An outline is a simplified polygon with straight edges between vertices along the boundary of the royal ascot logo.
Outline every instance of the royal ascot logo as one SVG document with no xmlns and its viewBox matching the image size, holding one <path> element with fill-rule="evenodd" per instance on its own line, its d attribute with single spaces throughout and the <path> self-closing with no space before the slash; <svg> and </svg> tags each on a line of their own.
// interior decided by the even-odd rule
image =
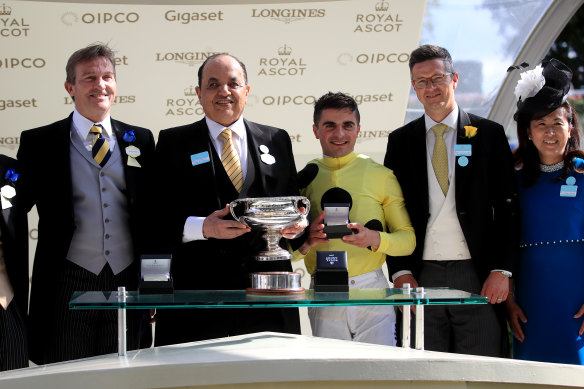
<svg viewBox="0 0 584 389">
<path fill-rule="evenodd" d="M 156 62 L 174 62 L 183 64 L 187 64 L 188 66 L 193 67 L 197 64 L 200 64 L 206 60 L 206 59 L 215 54 L 219 54 L 219 52 L 191 52 L 177 52 L 155 53 L 156 58 L 155 59 Z"/>
<path fill-rule="evenodd" d="M 136 102 L 136 98 L 135 95 L 116 95 L 113 104 L 132 104 Z M 73 105 L 74 101 L 70 96 L 66 96 L 65 98 L 64 96 L 64 105 Z"/>
<path fill-rule="evenodd" d="M 397 12 L 391 12 L 389 2 L 383 0 L 375 3 L 374 8 L 374 12 L 368 13 L 358 13 L 355 18 L 356 24 L 352 32 L 362 33 L 364 32 L 383 33 L 392 33 L 390 32 L 398 33 L 404 22 Z"/>
<path fill-rule="evenodd" d="M 292 9 L 286 8 L 282 9 L 268 8 L 259 9 L 253 8 L 251 11 L 251 18 L 259 18 L 270 19 L 288 24 L 308 18 L 325 18 L 325 9 Z"/>
<path fill-rule="evenodd" d="M 181 12 L 174 10 L 167 10 L 164 14 L 164 20 L 175 23 L 186 24 L 204 22 L 223 21 L 223 11 L 205 12 Z"/>
<path fill-rule="evenodd" d="M 46 67 L 46 60 L 43 58 L 17 58 L 11 57 L 13 58 L 0 58 L 0 71 L 4 69 L 38 69 Z"/>
<path fill-rule="evenodd" d="M 167 98 L 165 105 L 165 116 L 203 116 L 204 114 L 203 109 L 196 94 L 195 86 L 191 85 L 184 89 L 181 96 L 177 98 Z"/>
<path fill-rule="evenodd" d="M 24 18 L 17 18 L 13 17 L 12 12 L 12 8 L 5 4 L 0 7 L 0 38 L 13 38 L 28 37 L 30 32 L 30 25 L 26 22 Z"/>
<path fill-rule="evenodd" d="M 277 56 L 268 58 L 266 57 L 259 58 L 259 63 L 260 69 L 257 76 L 302 76 L 307 68 L 307 66 L 302 57 L 296 57 L 292 56 L 292 49 L 286 44 L 285 44 L 277 50 Z"/>
<path fill-rule="evenodd" d="M 80 17 L 77 13 L 71 12 L 66 12 L 61 17 L 61 22 L 66 25 L 71 26 L 77 23 L 81 23 L 90 25 L 97 24 L 133 24 L 138 22 L 140 18 L 139 14 L 136 12 L 117 12 L 113 13 L 109 12 L 91 12 L 83 13 Z"/>
<path fill-rule="evenodd" d="M 337 57 L 338 64 L 345 66 L 353 64 L 363 65 L 364 64 L 393 64 L 408 63 L 410 57 L 409 53 L 402 53 L 391 52 L 387 53 L 360 53 L 356 54 L 348 53 L 340 53 Z"/>
</svg>

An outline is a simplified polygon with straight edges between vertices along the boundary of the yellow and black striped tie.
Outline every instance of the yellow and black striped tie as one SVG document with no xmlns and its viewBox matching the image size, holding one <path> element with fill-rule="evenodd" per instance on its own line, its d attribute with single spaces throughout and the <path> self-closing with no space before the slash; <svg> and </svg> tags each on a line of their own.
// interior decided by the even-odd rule
<svg viewBox="0 0 584 389">
<path fill-rule="evenodd" d="M 448 126 L 444 124 L 440 123 L 433 126 L 431 129 L 435 133 L 436 137 L 432 158 L 432 165 L 438 182 L 445 196 L 447 195 L 449 185 L 448 178 L 448 156 L 445 142 L 443 138 L 443 133 L 447 130 Z"/>
<path fill-rule="evenodd" d="M 95 124 L 90 128 L 90 133 L 95 135 L 92 146 L 92 155 L 94 160 L 102 167 L 106 164 L 110 157 L 111 153 L 108 142 L 104 137 L 102 133 L 103 127 L 99 124 Z"/>
<path fill-rule="evenodd" d="M 231 181 L 238 192 L 240 192 L 243 185 L 243 175 L 239 158 L 238 154 L 233 145 L 232 141 L 231 130 L 226 127 L 220 134 L 225 140 L 225 144 L 222 150 L 222 163 Z"/>
</svg>

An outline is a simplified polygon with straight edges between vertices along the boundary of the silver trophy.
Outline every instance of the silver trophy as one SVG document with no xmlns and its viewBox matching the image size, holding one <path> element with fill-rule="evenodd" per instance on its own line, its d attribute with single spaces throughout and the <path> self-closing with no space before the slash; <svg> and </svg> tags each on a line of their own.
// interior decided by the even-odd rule
<svg viewBox="0 0 584 389">
<path fill-rule="evenodd" d="M 306 197 L 300 196 L 287 196 L 285 197 L 255 198 L 250 198 L 236 199 L 230 203 L 230 207 L 231 213 L 235 220 L 247 225 L 253 229 L 261 230 L 266 232 L 262 236 L 267 243 L 266 249 L 258 253 L 254 258 L 259 261 L 264 261 L 287 260 L 291 259 L 291 254 L 287 251 L 278 246 L 281 238 L 279 231 L 296 223 L 306 219 L 310 208 L 310 202 Z M 304 212 L 300 211 L 300 207 L 305 207 Z"/>
</svg>

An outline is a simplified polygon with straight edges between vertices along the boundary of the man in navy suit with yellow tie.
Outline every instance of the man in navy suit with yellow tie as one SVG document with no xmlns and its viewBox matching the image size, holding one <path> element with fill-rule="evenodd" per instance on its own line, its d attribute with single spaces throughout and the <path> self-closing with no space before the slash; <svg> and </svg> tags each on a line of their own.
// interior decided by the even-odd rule
<svg viewBox="0 0 584 389">
<path fill-rule="evenodd" d="M 242 117 L 250 88 L 244 63 L 227 53 L 210 56 L 199 68 L 196 91 L 206 116 L 198 122 L 160 132 L 156 150 L 156 162 L 161 192 L 168 194 L 161 203 L 163 219 L 160 223 L 167 247 L 172 253 L 172 271 L 175 289 L 225 290 L 249 287 L 249 273 L 259 271 L 291 271 L 290 261 L 256 261 L 252 258 L 266 244 L 259 234 L 231 218 L 228 203 L 237 198 L 297 195 L 296 170 L 289 136 L 284 130 L 251 122 Z M 159 310 L 157 314 L 155 344 L 163 345 L 263 331 L 273 331 L 299 333 L 299 317 L 296 309 L 271 309 L 256 309 Z M 303 230 L 303 225 L 283 229 L 283 237 L 291 238 Z"/>
<path fill-rule="evenodd" d="M 147 187 L 154 150 L 154 138 L 149 130 L 120 122 L 109 117 L 116 93 L 115 55 L 107 45 L 95 44 L 74 52 L 67 63 L 65 88 L 76 104 L 74 112 L 66 119 L 22 133 L 18 155 L 22 168 L 22 187 L 24 207 L 30 210 L 35 204 L 39 215 L 38 240 L 33 269 L 29 315 L 31 360 L 38 364 L 74 359 L 115 352 L 117 348 L 117 313 L 112 310 L 69 310 L 68 303 L 73 292 L 88 290 L 114 291 L 120 286 L 135 290 L 138 280 L 138 257 L 144 250 L 148 217 L 145 211 Z M 140 311 L 128 313 L 128 349 L 136 349 L 138 345 Z"/>
<path fill-rule="evenodd" d="M 445 48 L 425 44 L 412 52 L 409 65 L 412 85 L 425 110 L 423 116 L 394 131 L 389 135 L 384 164 L 394 172 L 402 188 L 407 209 L 416 234 L 416 248 L 412 255 L 401 257 L 388 257 L 388 265 L 395 287 L 401 288 L 405 282 L 414 287 L 448 287 L 488 296 L 489 306 L 428 306 L 425 311 L 425 346 L 429 350 L 495 356 L 505 356 L 507 337 L 503 310 L 499 308 L 509 294 L 509 282 L 516 251 L 516 225 L 513 165 L 510 149 L 502 125 L 463 111 L 456 103 L 454 93 L 459 80 L 450 55 Z"/>
</svg>

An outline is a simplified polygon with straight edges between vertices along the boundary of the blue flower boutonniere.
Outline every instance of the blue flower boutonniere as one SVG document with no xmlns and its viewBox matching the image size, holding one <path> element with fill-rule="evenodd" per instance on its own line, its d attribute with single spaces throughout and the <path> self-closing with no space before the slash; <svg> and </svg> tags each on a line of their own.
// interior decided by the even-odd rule
<svg viewBox="0 0 584 389">
<path fill-rule="evenodd" d="M 137 160 L 141 153 L 139 148 L 131 144 L 136 140 L 136 138 L 134 130 L 125 130 L 123 137 L 124 141 L 130 145 L 125 148 L 125 151 L 128 157 L 127 164 L 129 166 L 137 167 L 141 167 L 140 163 Z"/>
<path fill-rule="evenodd" d="M 0 190 L 0 197 L 2 209 L 6 209 L 12 207 L 11 199 L 16 195 L 16 190 L 14 184 L 18 179 L 20 175 L 13 169 L 8 169 L 5 174 L 4 178 L 7 182 Z"/>
</svg>

